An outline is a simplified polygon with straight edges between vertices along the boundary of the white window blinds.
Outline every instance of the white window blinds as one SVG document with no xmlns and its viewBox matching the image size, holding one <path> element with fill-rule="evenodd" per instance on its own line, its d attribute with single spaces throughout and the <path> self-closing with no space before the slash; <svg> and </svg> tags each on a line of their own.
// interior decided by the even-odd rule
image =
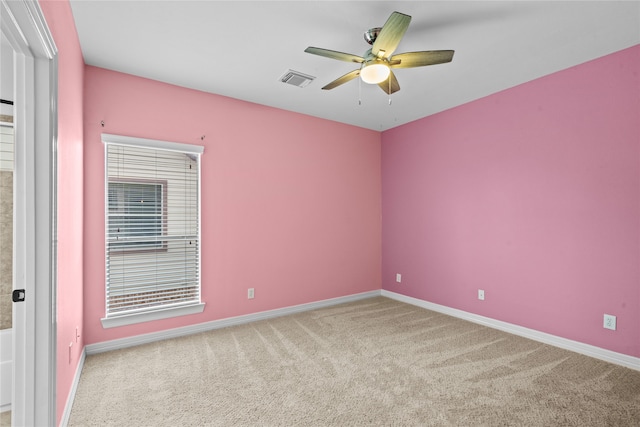
<svg viewBox="0 0 640 427">
<path fill-rule="evenodd" d="M 105 207 L 106 229 L 106 318 L 200 303 L 200 156 L 203 147 L 103 134 L 105 145 L 106 169 Z"/>
<path fill-rule="evenodd" d="M 0 124 L 0 170 L 9 171 L 14 171 L 14 140 L 13 142 L 14 134 L 14 129 L 12 124 L 8 123 Z"/>
</svg>

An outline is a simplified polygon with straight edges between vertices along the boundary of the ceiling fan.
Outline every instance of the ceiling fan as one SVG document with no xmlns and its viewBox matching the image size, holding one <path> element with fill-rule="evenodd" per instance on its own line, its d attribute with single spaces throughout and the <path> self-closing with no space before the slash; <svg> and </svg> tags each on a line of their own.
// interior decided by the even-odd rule
<svg viewBox="0 0 640 427">
<path fill-rule="evenodd" d="M 305 52 L 334 59 L 361 64 L 360 68 L 352 71 L 325 85 L 322 89 L 329 90 L 348 82 L 359 76 L 365 83 L 376 84 L 388 95 L 397 92 L 400 88 L 398 81 L 391 69 L 410 68 L 452 62 L 454 50 L 445 50 L 410 52 L 392 55 L 405 33 L 411 20 L 411 16 L 397 12 L 393 12 L 382 28 L 372 28 L 364 33 L 364 38 L 372 47 L 361 56 L 315 47 L 308 47 Z"/>
</svg>

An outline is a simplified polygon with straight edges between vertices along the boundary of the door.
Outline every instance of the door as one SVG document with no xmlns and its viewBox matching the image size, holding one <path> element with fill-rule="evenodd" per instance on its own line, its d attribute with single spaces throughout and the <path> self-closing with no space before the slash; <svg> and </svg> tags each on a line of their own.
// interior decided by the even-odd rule
<svg viewBox="0 0 640 427">
<path fill-rule="evenodd" d="M 57 131 L 56 100 L 57 67 L 55 46 L 37 2 L 30 0 L 0 0 L 0 20 L 2 33 L 13 51 L 14 104 L 13 109 L 14 133 L 14 183 L 13 275 L 14 289 L 24 289 L 25 301 L 13 303 L 13 362 L 12 425 L 55 425 L 55 373 L 56 361 L 55 280 L 56 276 L 55 225 L 56 199 L 55 144 Z"/>
</svg>

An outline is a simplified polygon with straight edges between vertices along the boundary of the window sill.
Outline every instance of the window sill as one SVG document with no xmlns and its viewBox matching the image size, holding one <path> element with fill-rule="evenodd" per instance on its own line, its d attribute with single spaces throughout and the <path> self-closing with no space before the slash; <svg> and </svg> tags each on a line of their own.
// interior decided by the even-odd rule
<svg viewBox="0 0 640 427">
<path fill-rule="evenodd" d="M 118 316 L 101 319 L 102 326 L 106 329 L 140 323 L 187 315 L 201 313 L 204 309 L 205 303 L 199 303 L 190 305 L 166 308 L 153 311 Z"/>
</svg>

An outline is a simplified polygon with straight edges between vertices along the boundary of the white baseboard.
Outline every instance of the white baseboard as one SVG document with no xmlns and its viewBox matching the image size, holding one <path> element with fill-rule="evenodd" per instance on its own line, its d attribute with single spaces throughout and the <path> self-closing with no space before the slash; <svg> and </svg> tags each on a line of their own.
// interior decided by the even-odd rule
<svg viewBox="0 0 640 427">
<path fill-rule="evenodd" d="M 619 353 L 520 326 L 422 300 L 385 290 L 376 290 L 347 296 L 234 317 L 178 328 L 130 337 L 100 343 L 85 345 L 85 351 L 87 355 L 95 354 L 192 334 L 278 317 L 379 296 L 385 297 L 486 326 L 574 352 L 640 371 L 640 358 Z"/>
<path fill-rule="evenodd" d="M 367 292 L 314 302 L 277 309 L 228 318 L 162 331 L 93 344 L 86 345 L 85 350 L 87 355 L 120 349 L 167 339 L 238 325 L 256 321 L 278 317 L 350 302 L 380 296 L 380 291 L 376 290 Z"/>
<path fill-rule="evenodd" d="M 74 401 L 77 389 L 85 361 L 86 357 L 86 347 L 84 348 L 81 354 L 80 360 L 77 367 L 72 384 L 71 390 L 69 392 L 68 396 L 59 426 L 60 427 L 65 427 L 68 425 L 69 419 Z"/>
<path fill-rule="evenodd" d="M 640 371 L 640 358 L 627 355 L 604 349 L 594 346 L 563 338 L 542 332 L 475 314 L 456 309 L 407 296 L 389 291 L 382 290 L 381 295 L 385 297 L 465 320 L 537 341 L 598 359 Z"/>
</svg>

